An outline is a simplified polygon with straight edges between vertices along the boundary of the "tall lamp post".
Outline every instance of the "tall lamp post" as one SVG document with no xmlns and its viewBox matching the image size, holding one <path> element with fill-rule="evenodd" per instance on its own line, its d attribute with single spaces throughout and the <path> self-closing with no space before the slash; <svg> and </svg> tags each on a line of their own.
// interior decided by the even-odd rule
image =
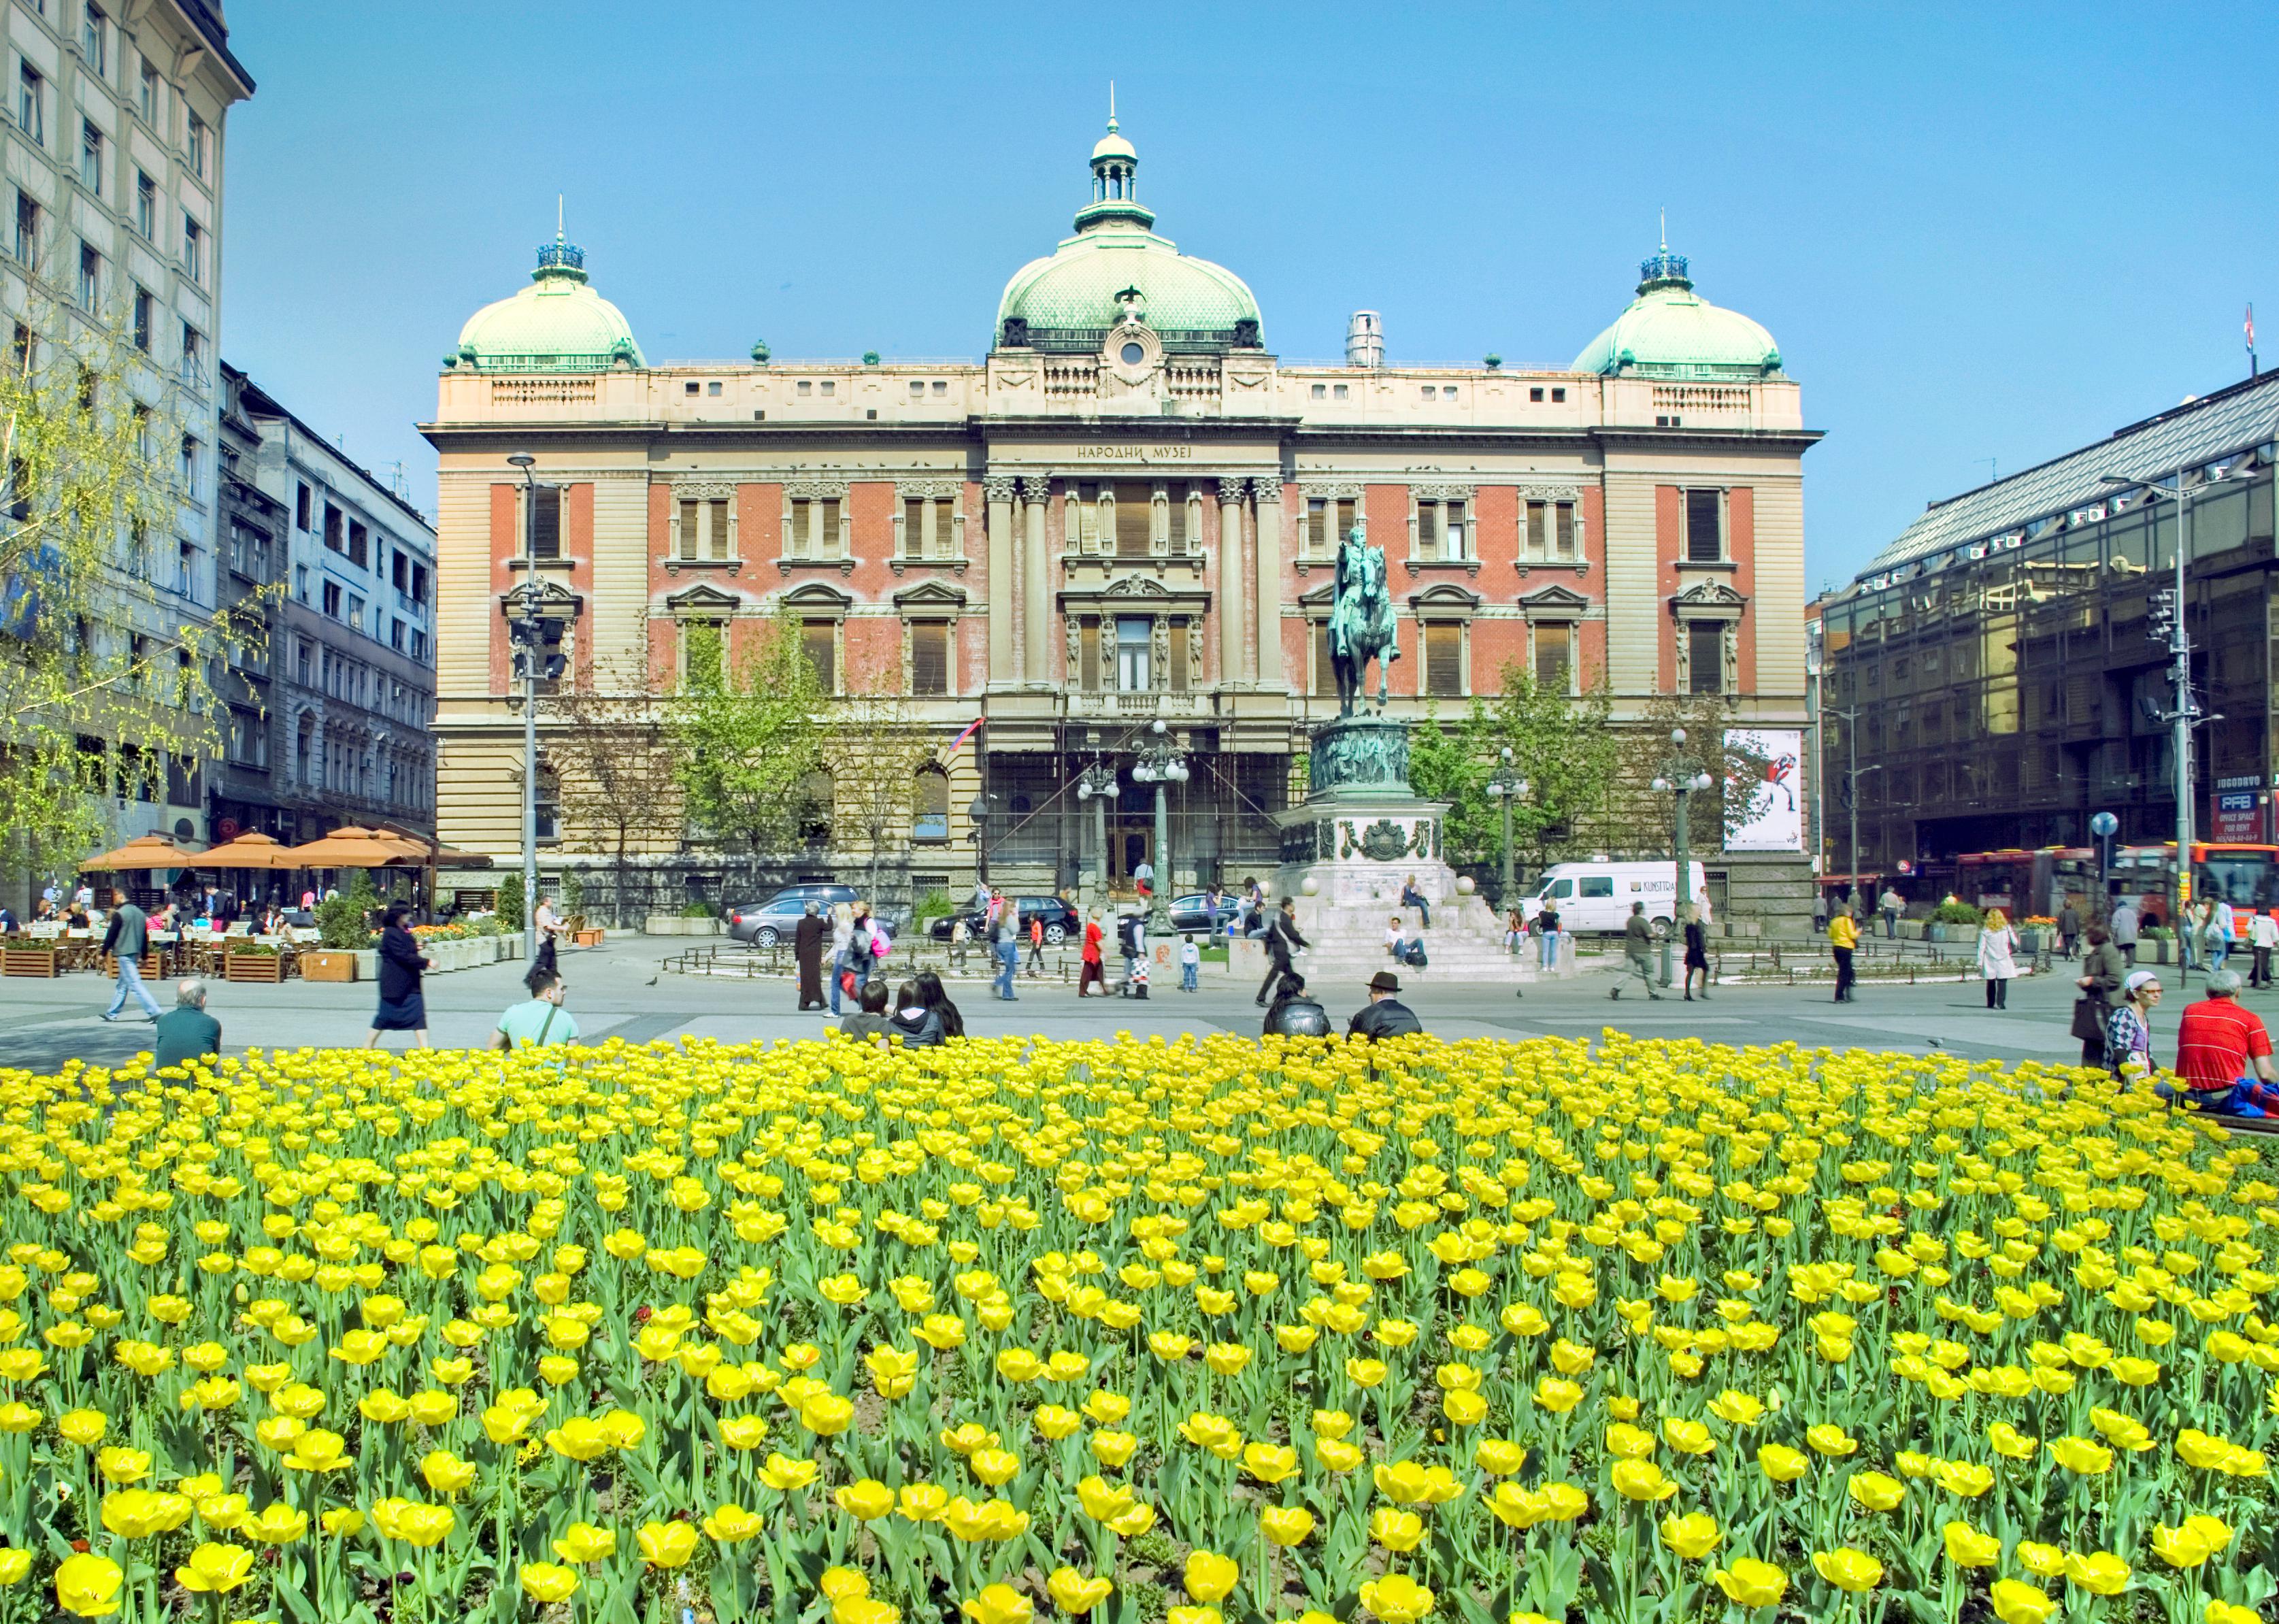
<svg viewBox="0 0 2279 1624">
<path fill-rule="evenodd" d="M 1105 895 L 1107 859 L 1105 812 L 1108 804 L 1118 798 L 1119 788 L 1115 769 L 1106 762 L 1095 761 L 1082 771 L 1076 784 L 1076 795 L 1079 803 L 1090 803 L 1093 813 L 1094 863 L 1093 873 L 1093 902 L 1097 903 Z"/>
<path fill-rule="evenodd" d="M 1683 727 L 1676 727 L 1670 733 L 1672 753 L 1662 765 L 1661 774 L 1652 781 L 1654 790 L 1672 795 L 1674 803 L 1675 897 L 1669 930 L 1662 941 L 1661 958 L 1661 985 L 1672 984 L 1671 943 L 1682 929 L 1684 905 L 1693 901 L 1690 887 L 1689 815 L 1690 795 L 1710 788 L 1715 781 L 1699 760 L 1684 753 L 1688 735 Z"/>
<path fill-rule="evenodd" d="M 1186 781 L 1190 772 L 1178 745 L 1170 735 L 1166 722 L 1159 718 L 1151 724 L 1132 771 L 1134 781 L 1154 786 L 1155 871 L 1148 923 L 1151 935 L 1169 935 L 1170 919 L 1167 893 L 1172 870 L 1168 836 L 1166 784 Z"/>
<path fill-rule="evenodd" d="M 1849 874 L 1850 900 L 1855 910 L 1864 912 L 1860 889 L 1858 812 L 1858 783 L 1861 778 L 1881 769 L 1881 763 L 1872 763 L 1863 768 L 1857 764 L 1856 724 L 1860 711 L 1857 707 L 1843 710 L 1828 709 L 1823 713 L 1844 720 L 1848 758 L 1845 777 L 1845 798 L 1849 819 Z"/>
<path fill-rule="evenodd" d="M 2191 685 L 2191 647 L 2186 618 L 2186 581 L 2191 505 L 2212 488 L 2187 489 L 2185 466 L 2177 467 L 2173 489 L 2111 474 L 2101 476 L 2101 483 L 2119 487 L 2142 485 L 2149 499 L 2167 498 L 2178 509 L 2173 585 L 2169 589 L 2168 645 L 2171 658 L 2174 702 L 2163 719 L 2171 723 L 2175 806 L 2176 866 L 2173 887 L 2173 919 L 2181 956 L 2185 929 L 2184 912 L 2191 903 L 2191 854 L 2193 837 L 2193 774 L 2191 758 L 2192 728 L 2202 718 Z"/>
<path fill-rule="evenodd" d="M 1500 804 L 1501 821 L 1501 904 L 1507 911 L 1513 907 L 1515 889 L 1512 804 L 1514 797 L 1524 797 L 1531 787 L 1525 779 L 1515 779 L 1513 773 L 1513 753 L 1508 746 L 1500 750 L 1500 774 L 1484 787 L 1485 794 Z"/>
<path fill-rule="evenodd" d="M 523 450 L 509 454 L 508 463 L 522 471 L 526 484 L 522 532 L 523 548 L 520 613 L 510 626 L 523 681 L 524 740 L 523 789 L 523 933 L 526 962 L 534 960 L 537 950 L 534 916 L 537 904 L 537 741 L 535 709 L 542 643 L 542 619 L 539 616 L 534 546 L 535 510 L 534 456 Z"/>
</svg>

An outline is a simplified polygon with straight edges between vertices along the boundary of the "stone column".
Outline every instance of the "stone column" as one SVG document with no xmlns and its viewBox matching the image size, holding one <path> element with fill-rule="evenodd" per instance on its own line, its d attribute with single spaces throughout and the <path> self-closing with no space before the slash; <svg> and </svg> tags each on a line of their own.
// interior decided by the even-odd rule
<svg viewBox="0 0 2279 1624">
<path fill-rule="evenodd" d="M 1259 684 L 1265 689 L 1283 686 L 1281 606 L 1282 481 L 1278 474 L 1253 481 L 1257 507 L 1256 522 L 1257 658 Z"/>
<path fill-rule="evenodd" d="M 1245 481 L 1230 477 L 1218 480 L 1219 526 L 1217 586 L 1216 589 L 1220 654 L 1217 678 L 1220 687 L 1231 686 L 1241 678 L 1245 611 L 1241 565 L 1241 530 Z"/>
<path fill-rule="evenodd" d="M 1024 680 L 1032 684 L 1049 681 L 1047 628 L 1050 562 L 1047 556 L 1046 522 L 1050 481 L 1047 477 L 1032 475 L 1021 478 L 1025 524 L 1025 541 L 1022 563 L 1024 625 L 1023 672 Z"/>
<path fill-rule="evenodd" d="M 1014 478 L 993 474 L 983 481 L 986 505 L 989 635 L 989 685 L 994 688 L 1018 679 L 1023 674 L 1014 635 L 1015 606 L 1018 596 L 1012 505 L 1017 487 Z"/>
</svg>

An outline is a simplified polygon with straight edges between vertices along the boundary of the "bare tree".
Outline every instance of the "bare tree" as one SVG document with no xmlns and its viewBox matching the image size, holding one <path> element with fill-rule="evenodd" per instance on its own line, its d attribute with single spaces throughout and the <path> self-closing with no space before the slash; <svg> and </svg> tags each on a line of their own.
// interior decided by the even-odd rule
<svg viewBox="0 0 2279 1624">
<path fill-rule="evenodd" d="M 925 725 L 915 716 L 897 671 L 873 673 L 868 681 L 850 681 L 848 697 L 835 702 L 823 748 L 823 763 L 831 778 L 833 845 L 842 852 L 861 856 L 867 865 L 870 897 L 878 897 L 886 858 L 899 847 L 906 849 L 918 773 L 936 758 Z"/>
<path fill-rule="evenodd" d="M 677 826 L 681 750 L 667 697 L 652 697 L 641 691 L 644 678 L 617 673 L 575 693 L 563 693 L 543 702 L 541 716 L 548 765 L 552 768 L 566 841 L 596 841 L 612 858 L 612 925 L 625 928 L 632 856 L 656 829 Z"/>
</svg>

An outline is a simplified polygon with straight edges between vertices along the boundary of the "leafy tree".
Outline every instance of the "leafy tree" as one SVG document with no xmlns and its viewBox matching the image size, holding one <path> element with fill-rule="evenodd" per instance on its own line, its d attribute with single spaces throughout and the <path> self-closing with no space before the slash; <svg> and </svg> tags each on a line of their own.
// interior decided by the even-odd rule
<svg viewBox="0 0 2279 1624">
<path fill-rule="evenodd" d="M 1540 868 L 1576 844 L 1592 812 L 1602 804 L 1620 770 L 1622 742 L 1609 726 L 1611 698 L 1602 683 L 1579 697 L 1539 685 L 1531 671 L 1514 663 L 1500 673 L 1500 695 L 1492 701 L 1476 697 L 1454 733 L 1442 726 L 1433 706 L 1411 738 L 1411 784 L 1421 795 L 1451 803 L 1446 823 L 1446 849 L 1453 864 L 1479 864 L 1500 858 L 1503 807 L 1485 789 L 1504 773 L 1503 751 L 1510 750 L 1510 777 L 1527 783 L 1529 792 L 1510 803 L 1515 862 L 1521 868 Z"/>
<path fill-rule="evenodd" d="M 787 607 L 779 606 L 744 652 L 722 644 L 718 629 L 691 626 L 687 680 L 674 704 L 675 735 L 680 753 L 679 778 L 687 820 L 718 838 L 739 844 L 756 860 L 792 850 L 812 819 L 816 771 L 824 765 L 820 682 L 802 645 L 801 623 Z"/>
<path fill-rule="evenodd" d="M 503 876 L 496 889 L 495 914 L 502 932 L 517 935 L 523 930 L 526 902 L 522 872 L 518 868 Z"/>
<path fill-rule="evenodd" d="M 177 566 L 171 535 L 183 496 L 174 469 L 183 417 L 178 385 L 127 339 L 123 307 L 88 317 L 61 305 L 35 280 L 12 303 L 19 336 L 0 364 L 0 851 L 33 872 L 85 851 L 105 834 L 101 799 L 131 780 L 153 778 L 169 760 L 188 766 L 220 752 L 224 735 L 216 694 L 226 655 L 247 653 L 262 641 L 262 593 L 207 619 L 184 616 L 157 596 Z"/>
<path fill-rule="evenodd" d="M 603 674 L 589 686 L 548 700 L 542 720 L 565 836 L 582 842 L 598 836 L 613 859 L 612 925 L 625 927 L 632 853 L 660 828 L 670 826 L 671 810 L 680 797 L 681 740 L 664 703 L 642 693 L 646 679 L 638 673 Z"/>
<path fill-rule="evenodd" d="M 905 851 L 919 772 L 935 758 L 935 750 L 903 692 L 899 670 L 850 681 L 848 697 L 837 702 L 822 744 L 822 758 L 830 792 L 830 838 L 833 847 L 864 858 L 869 875 L 867 896 L 879 896 L 883 866 L 895 852 L 898 835 Z"/>
<path fill-rule="evenodd" d="M 1671 794 L 1650 787 L 1673 757 L 1672 730 L 1683 727 L 1687 735 L 1683 752 L 1713 780 L 1709 789 L 1691 793 L 1688 804 L 1689 833 L 1695 851 L 1715 851 L 1748 822 L 1770 791 L 1765 779 L 1766 759 L 1734 743 L 1730 735 L 1740 723 L 1733 698 L 1722 695 L 1657 696 L 1628 729 L 1622 750 L 1623 771 L 1608 795 L 1605 824 L 1610 847 L 1638 852 L 1669 852 L 1674 837 Z"/>
</svg>

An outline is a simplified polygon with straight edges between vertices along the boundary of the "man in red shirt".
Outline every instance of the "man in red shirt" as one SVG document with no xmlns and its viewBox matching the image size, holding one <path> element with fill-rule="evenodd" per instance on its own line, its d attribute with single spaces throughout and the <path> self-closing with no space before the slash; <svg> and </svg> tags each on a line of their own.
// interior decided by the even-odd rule
<svg viewBox="0 0 2279 1624">
<path fill-rule="evenodd" d="M 2212 1112 L 2252 1117 L 2279 1113 L 2279 1090 L 2275 1090 L 2271 1041 L 2261 1018 L 2236 1002 L 2242 981 L 2236 971 L 2220 970 L 2208 976 L 2206 998 L 2184 1009 L 2179 1024 L 2176 1073 L 2191 1105 Z"/>
</svg>

